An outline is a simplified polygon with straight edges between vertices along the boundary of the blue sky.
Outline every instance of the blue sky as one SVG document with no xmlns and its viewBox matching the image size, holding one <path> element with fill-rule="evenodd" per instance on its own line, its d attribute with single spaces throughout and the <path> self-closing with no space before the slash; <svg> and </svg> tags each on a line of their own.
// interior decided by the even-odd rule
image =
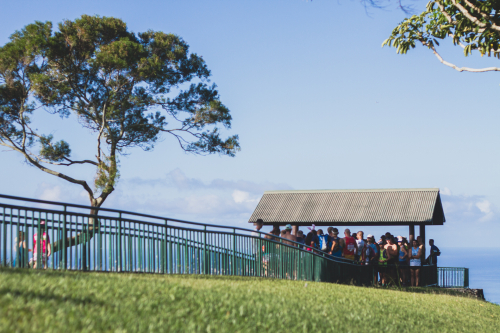
<svg viewBox="0 0 500 333">
<path fill-rule="evenodd" d="M 397 55 L 394 49 L 380 46 L 406 14 L 392 6 L 385 10 L 372 9 L 369 16 L 358 2 L 325 0 L 157 1 L 12 1 L 0 0 L 0 44 L 7 42 L 10 34 L 35 20 L 58 22 L 85 14 L 117 17 L 123 19 L 134 33 L 152 29 L 178 34 L 190 45 L 191 51 L 203 56 L 212 72 L 212 81 L 218 85 L 222 101 L 233 113 L 233 126 L 230 132 L 239 134 L 242 148 L 235 158 L 212 156 L 203 157 L 184 154 L 170 138 L 165 138 L 151 153 L 135 149 L 121 159 L 121 178 L 115 193 L 109 198 L 105 206 L 215 223 L 244 226 L 264 190 L 282 189 L 333 189 L 441 187 L 447 222 L 445 226 L 428 228 L 427 235 L 443 246 L 453 246 L 465 233 L 472 239 L 487 233 L 500 233 L 498 210 L 500 202 L 498 173 L 500 162 L 497 146 L 500 141 L 498 104 L 499 78 L 495 73 L 459 73 L 439 63 L 429 51 L 420 47 L 406 55 Z M 26 165 L 18 154 L 1 150 L 0 193 L 87 204 L 81 189 Z M 95 137 L 70 120 L 62 120 L 42 113 L 35 118 L 41 128 L 70 143 L 76 159 L 94 156 Z M 445 59 L 460 66 L 483 67 L 496 65 L 497 60 L 475 56 L 467 58 L 447 40 L 440 49 Z M 68 173 L 92 179 L 91 169 L 80 168 Z M 415 11 L 422 12 L 427 2 L 419 1 L 414 3 Z M 379 234 L 382 230 L 363 227 L 366 232 Z M 391 228 L 391 232 L 405 234 L 407 229 Z"/>
</svg>

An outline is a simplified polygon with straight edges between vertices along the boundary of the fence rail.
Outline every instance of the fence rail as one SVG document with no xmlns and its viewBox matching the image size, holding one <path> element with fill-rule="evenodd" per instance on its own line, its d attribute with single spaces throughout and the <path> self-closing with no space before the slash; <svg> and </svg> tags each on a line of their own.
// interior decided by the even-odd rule
<svg viewBox="0 0 500 333">
<path fill-rule="evenodd" d="M 377 275 L 376 266 L 365 266 L 334 259 L 316 252 L 306 251 L 301 244 L 275 237 L 271 239 L 265 238 L 263 233 L 243 228 L 206 224 L 118 210 L 23 198 L 0 194 L 0 265 L 13 267 L 26 268 L 31 261 L 31 267 L 39 269 L 46 267 L 57 270 L 105 271 L 110 272 L 139 272 L 165 274 L 195 274 L 252 276 L 327 282 L 348 283 L 358 285 L 373 285 Z M 421 272 L 423 285 L 437 285 L 437 272 L 435 266 L 423 266 Z M 29 250 L 33 250 L 31 260 Z"/>
<path fill-rule="evenodd" d="M 469 268 L 445 267 L 438 267 L 438 286 L 446 288 L 469 288 Z"/>
</svg>

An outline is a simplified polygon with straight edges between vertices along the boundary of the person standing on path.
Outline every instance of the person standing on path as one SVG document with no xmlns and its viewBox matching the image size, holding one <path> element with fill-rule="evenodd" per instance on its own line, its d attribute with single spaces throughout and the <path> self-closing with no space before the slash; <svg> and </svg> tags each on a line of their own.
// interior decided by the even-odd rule
<svg viewBox="0 0 500 333">
<path fill-rule="evenodd" d="M 397 272 L 396 265 L 398 262 L 398 257 L 399 253 L 398 246 L 395 240 L 393 235 L 386 236 L 387 243 L 385 246 L 387 253 L 388 258 L 387 262 L 386 281 L 387 285 L 390 282 L 396 284 L 397 278 Z"/>
<path fill-rule="evenodd" d="M 291 246 L 298 246 L 294 243 L 297 242 L 297 236 L 294 235 L 290 232 L 292 232 L 292 228 L 291 224 L 287 224 L 285 228 L 285 235 L 282 237 L 289 240 L 294 242 L 285 242 L 285 244 L 287 244 Z"/>
<path fill-rule="evenodd" d="M 386 236 L 382 236 L 378 243 L 379 245 L 379 255 L 378 270 L 380 278 L 380 282 L 381 286 L 385 286 L 386 285 L 386 281 L 387 263 L 388 259 L 387 250 L 386 251 L 385 246 L 387 243 L 385 237 Z"/>
<path fill-rule="evenodd" d="M 33 268 L 37 268 L 37 262 L 38 250 L 42 251 L 41 254 L 41 262 L 45 270 L 47 267 L 47 261 L 51 254 L 51 247 L 49 235 L 46 231 L 46 225 L 44 219 L 40 223 L 40 230 L 42 234 L 39 238 L 37 233 L 34 234 L 33 239 L 33 246 L 34 244 L 33 253 L 33 259 L 32 257 L 33 264 Z M 42 246 L 36 246 L 40 244 Z"/>
<path fill-rule="evenodd" d="M 411 248 L 409 252 L 410 258 L 410 265 L 411 281 L 411 285 L 414 286 L 419 286 L 419 276 L 421 264 L 421 257 L 422 249 L 419 245 L 418 241 L 417 240 L 413 240 L 412 248 Z"/>
<path fill-rule="evenodd" d="M 25 259 L 26 243 L 25 238 L 25 234 L 23 231 L 19 231 L 18 236 L 18 237 L 15 241 L 16 245 L 14 248 L 16 255 L 12 265 L 17 268 L 16 263 L 20 267 L 22 268 L 26 264 Z"/>
<path fill-rule="evenodd" d="M 296 238 L 298 243 L 303 244 L 305 244 L 305 238 L 303 232 L 304 231 L 299 230 L 297 233 L 297 238 Z M 300 249 L 304 248 L 301 246 L 299 246 Z"/>
<path fill-rule="evenodd" d="M 252 239 L 252 244 L 253 252 L 255 256 L 255 262 L 258 263 L 262 261 L 262 266 L 264 272 L 265 270 L 265 264 L 263 261 L 262 250 L 262 246 L 263 248 L 260 238 L 261 236 L 259 231 L 262 229 L 263 225 L 263 221 L 262 219 L 258 219 L 255 224 L 255 228 L 253 232 L 252 230 L 251 236 L 255 238 Z M 258 271 L 256 272 L 259 276 L 261 275 L 260 266 L 257 266 Z"/>
<path fill-rule="evenodd" d="M 330 249 L 330 255 L 334 257 L 342 257 L 342 249 L 341 240 L 338 236 L 339 233 L 337 228 L 329 227 L 328 230 L 330 237 L 331 242 Z"/>
<path fill-rule="evenodd" d="M 364 235 L 363 231 L 358 231 L 356 235 L 356 241 L 357 251 L 355 256 L 355 260 L 358 261 L 360 261 L 360 257 L 362 256 L 362 251 L 365 246 L 365 242 L 363 239 Z"/>
<path fill-rule="evenodd" d="M 429 258 L 429 264 L 432 265 L 436 265 L 437 267 L 437 261 L 438 261 L 437 257 L 440 256 L 441 253 L 438 247 L 434 245 L 434 241 L 433 239 L 429 239 L 430 253 L 428 260 Z"/>
<path fill-rule="evenodd" d="M 345 235 L 344 239 L 344 243 L 345 245 L 343 249 L 344 258 L 354 261 L 355 257 L 355 255 L 357 252 L 357 245 L 355 239 L 352 237 L 349 229 L 345 229 L 344 234 Z"/>
<path fill-rule="evenodd" d="M 398 240 L 399 254 L 398 259 L 399 259 L 400 281 L 401 281 L 403 286 L 406 286 L 407 278 L 407 268 L 408 250 L 402 236 L 398 236 L 397 239 Z"/>
</svg>

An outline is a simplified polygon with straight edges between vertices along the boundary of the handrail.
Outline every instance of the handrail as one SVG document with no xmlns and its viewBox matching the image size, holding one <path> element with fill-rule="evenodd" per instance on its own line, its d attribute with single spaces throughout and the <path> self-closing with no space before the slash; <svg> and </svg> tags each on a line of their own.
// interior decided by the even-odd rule
<svg viewBox="0 0 500 333">
<path fill-rule="evenodd" d="M 469 269 L 464 267 L 438 267 L 438 286 L 446 288 L 469 288 Z"/>
<path fill-rule="evenodd" d="M 202 223 L 159 216 L 127 211 L 107 208 L 99 207 L 95 207 L 76 204 L 67 203 L 59 202 L 55 202 L 44 200 L 34 199 L 0 194 L 0 198 L 4 198 L 14 200 L 47 204 L 85 209 L 101 211 L 105 211 L 143 217 L 162 220 L 163 221 L 165 220 L 195 225 L 202 226 L 209 226 L 217 228 L 225 228 L 253 232 L 253 231 L 264 234 L 266 233 L 250 229 L 238 227 L 233 227 L 227 226 Z"/>
<path fill-rule="evenodd" d="M 0 265 L 22 267 L 28 267 L 28 252 L 17 246 L 22 236 L 28 248 L 34 248 L 34 234 L 47 236 L 52 248 L 51 256 L 47 259 L 48 249 L 42 249 L 31 260 L 36 268 L 48 267 L 54 269 L 74 269 L 104 271 L 136 271 L 167 274 L 194 274 L 239 275 L 347 283 L 359 285 L 372 285 L 376 279 L 376 266 L 361 265 L 332 257 L 321 251 L 306 251 L 307 245 L 277 236 L 263 237 L 266 233 L 245 228 L 202 223 L 107 208 L 103 208 L 19 197 L 0 194 L 0 198 L 49 205 L 62 206 L 62 210 L 57 210 L 52 207 L 32 207 L 0 202 Z M 435 267 L 425 267 L 427 284 L 436 284 L 437 271 Z M 95 210 L 95 214 L 75 211 L 71 208 Z M 118 216 L 101 215 L 103 212 L 117 213 Z M 144 221 L 140 218 L 157 220 L 157 222 Z M 46 225 L 40 224 L 43 219 Z"/>
<path fill-rule="evenodd" d="M 223 229 L 229 229 L 250 232 L 254 232 L 260 234 L 260 236 L 265 236 L 270 234 L 264 232 L 240 227 L 219 225 L 204 223 L 183 220 L 166 217 L 145 214 L 134 212 L 99 207 L 99 208 L 88 206 L 61 202 L 57 202 L 21 197 L 0 194 L 0 198 L 4 198 L 12 200 L 32 202 L 46 204 L 52 204 L 60 206 L 66 206 L 85 209 L 101 211 L 106 211 L 149 218 L 156 219 L 163 221 L 169 221 L 194 225 L 205 227 L 209 227 Z M 73 212 L 72 214 L 79 216 L 90 216 L 98 218 L 107 218 L 114 219 L 117 217 L 114 217 Z M 122 218 L 122 220 L 129 222 L 137 222 L 142 224 L 155 225 L 159 225 L 158 223 Z M 304 244 L 277 236 L 273 235 L 272 238 L 277 238 L 286 242 L 291 242 L 297 247 L 304 246 Z M 5 204 L 6 206 L 13 207 L 17 209 L 23 209 L 32 210 L 41 208 L 35 208 L 10 204 Z M 46 212 L 61 214 L 65 212 L 49 209 L 42 209 Z M 175 225 L 170 227 L 175 228 Z M 32 218 L 26 217 L 26 218 L 30 219 Z M 254 236 L 248 235 L 250 237 Z M 289 245 L 285 243 L 284 245 Z"/>
</svg>

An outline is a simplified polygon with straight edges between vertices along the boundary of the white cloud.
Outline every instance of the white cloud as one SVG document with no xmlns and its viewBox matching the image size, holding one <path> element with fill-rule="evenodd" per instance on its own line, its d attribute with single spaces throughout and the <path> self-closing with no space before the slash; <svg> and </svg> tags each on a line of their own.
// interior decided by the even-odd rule
<svg viewBox="0 0 500 333">
<path fill-rule="evenodd" d="M 491 211 L 491 203 L 487 200 L 483 200 L 481 201 L 476 203 L 476 207 L 478 207 L 480 211 L 486 214 L 489 214 Z"/>
<path fill-rule="evenodd" d="M 235 202 L 237 203 L 254 202 L 258 201 L 258 199 L 251 199 L 250 197 L 250 193 L 246 192 L 247 191 L 234 190 L 232 194 L 232 196 Z"/>
<path fill-rule="evenodd" d="M 445 187 L 444 188 L 440 190 L 440 194 L 442 195 L 451 196 L 452 194 L 451 190 L 449 188 Z"/>
<path fill-rule="evenodd" d="M 164 177 L 156 179 L 143 179 L 138 177 L 131 179 L 125 179 L 118 184 L 117 189 L 105 203 L 105 207 L 109 207 L 174 218 L 218 224 L 247 226 L 248 220 L 265 190 L 291 189 L 289 185 L 266 182 L 257 183 L 245 180 L 239 180 L 233 181 L 221 179 L 216 179 L 205 182 L 199 179 L 187 177 L 179 168 L 167 173 Z"/>
<path fill-rule="evenodd" d="M 449 194 L 442 198 L 444 213 L 445 211 L 446 220 L 454 223 L 466 223 L 469 225 L 475 222 L 484 222 L 492 220 L 496 217 L 496 207 L 488 200 L 482 196 L 475 196 L 453 195 Z"/>
<path fill-rule="evenodd" d="M 174 188 L 178 190 L 185 191 L 205 189 L 214 190 L 238 190 L 256 194 L 260 194 L 267 190 L 285 190 L 292 189 L 288 184 L 279 184 L 268 182 L 263 182 L 259 183 L 243 180 L 231 181 L 220 179 L 215 179 L 210 182 L 206 183 L 199 179 L 187 177 L 178 167 L 165 175 L 165 177 L 153 179 L 146 179 L 138 177 L 122 181 L 131 186 L 167 188 Z"/>
<path fill-rule="evenodd" d="M 38 190 L 42 192 L 38 195 L 39 200 L 58 201 L 62 201 L 61 192 L 61 187 L 56 185 L 56 186 L 51 185 L 46 183 L 41 183 Z"/>
</svg>

